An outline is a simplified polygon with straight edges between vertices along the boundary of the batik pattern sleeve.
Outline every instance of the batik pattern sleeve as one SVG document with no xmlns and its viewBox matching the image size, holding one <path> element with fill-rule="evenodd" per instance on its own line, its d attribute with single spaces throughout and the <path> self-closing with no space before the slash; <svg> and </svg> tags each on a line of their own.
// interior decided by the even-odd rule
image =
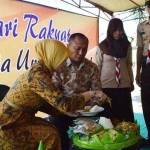
<svg viewBox="0 0 150 150">
<path fill-rule="evenodd" d="M 101 86 L 100 77 L 100 71 L 99 71 L 97 66 L 94 64 L 93 67 L 93 69 L 91 69 L 92 73 L 91 74 L 91 90 L 101 90 Z"/>
<path fill-rule="evenodd" d="M 84 97 L 80 96 L 81 95 L 77 95 L 70 97 L 64 97 L 60 91 L 53 86 L 51 78 L 52 76 L 52 72 L 49 71 L 45 66 L 38 64 L 37 64 L 33 66 L 29 73 L 29 77 L 28 80 L 30 87 L 31 90 L 42 97 L 45 100 L 52 106 L 63 112 L 71 112 L 78 109 L 82 108 L 84 105 Z"/>
</svg>

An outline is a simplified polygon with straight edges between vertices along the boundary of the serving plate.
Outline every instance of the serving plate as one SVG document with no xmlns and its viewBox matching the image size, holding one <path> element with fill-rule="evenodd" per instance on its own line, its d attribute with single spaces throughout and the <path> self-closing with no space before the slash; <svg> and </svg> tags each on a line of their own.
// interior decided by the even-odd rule
<svg viewBox="0 0 150 150">
<path fill-rule="evenodd" d="M 93 112 L 88 111 L 88 112 L 81 110 L 80 110 L 77 112 L 81 115 L 79 116 L 94 116 L 103 111 L 105 109 L 103 107 L 99 107 L 99 109 L 97 111 Z"/>
</svg>

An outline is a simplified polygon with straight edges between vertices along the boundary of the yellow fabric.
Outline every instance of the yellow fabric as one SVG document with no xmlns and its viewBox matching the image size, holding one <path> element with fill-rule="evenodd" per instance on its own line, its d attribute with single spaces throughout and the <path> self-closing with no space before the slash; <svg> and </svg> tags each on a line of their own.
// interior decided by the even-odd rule
<svg viewBox="0 0 150 150">
<path fill-rule="evenodd" d="M 48 39 L 44 40 L 43 40 L 36 44 L 35 49 L 39 60 L 43 62 L 48 68 L 48 69 L 52 70 L 53 69 L 55 70 L 67 57 L 68 59 L 68 50 L 66 46 L 61 42 L 56 40 Z"/>
</svg>

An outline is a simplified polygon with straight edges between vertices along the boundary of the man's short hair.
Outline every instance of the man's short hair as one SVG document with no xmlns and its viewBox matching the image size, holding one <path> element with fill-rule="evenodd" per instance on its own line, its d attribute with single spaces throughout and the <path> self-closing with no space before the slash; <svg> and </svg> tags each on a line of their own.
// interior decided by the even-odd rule
<svg viewBox="0 0 150 150">
<path fill-rule="evenodd" d="M 149 7 L 150 9 L 150 0 L 149 0 L 145 2 L 145 6 Z"/>
<path fill-rule="evenodd" d="M 69 42 L 73 41 L 74 39 L 78 37 L 79 38 L 85 40 L 88 44 L 89 40 L 88 39 L 84 34 L 80 33 L 75 33 L 71 35 L 68 41 Z"/>
</svg>

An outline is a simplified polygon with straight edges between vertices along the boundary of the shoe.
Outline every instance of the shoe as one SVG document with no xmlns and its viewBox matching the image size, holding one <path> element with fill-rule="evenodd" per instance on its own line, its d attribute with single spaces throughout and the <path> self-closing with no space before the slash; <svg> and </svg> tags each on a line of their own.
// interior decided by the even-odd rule
<svg viewBox="0 0 150 150">
<path fill-rule="evenodd" d="M 145 138 L 141 138 L 138 144 L 139 147 L 141 148 L 147 145 L 146 139 Z"/>
<path fill-rule="evenodd" d="M 149 147 L 150 145 L 150 139 L 147 139 L 143 138 L 139 141 L 138 146 L 140 148 Z"/>
<path fill-rule="evenodd" d="M 150 139 L 146 139 L 146 146 L 150 146 Z"/>
</svg>

